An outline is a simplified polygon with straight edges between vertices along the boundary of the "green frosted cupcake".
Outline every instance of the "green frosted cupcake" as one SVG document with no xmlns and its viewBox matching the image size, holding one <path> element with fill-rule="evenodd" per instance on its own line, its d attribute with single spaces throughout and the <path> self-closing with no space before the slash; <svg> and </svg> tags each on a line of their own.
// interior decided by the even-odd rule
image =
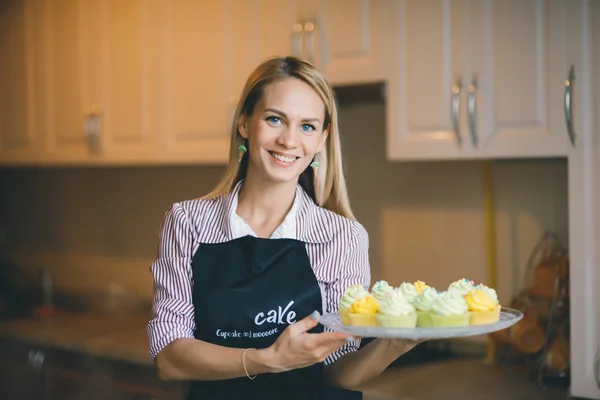
<svg viewBox="0 0 600 400">
<path fill-rule="evenodd" d="M 468 306 L 463 296 L 457 291 L 451 289 L 440 294 L 433 304 L 430 313 L 431 322 L 433 327 L 450 327 L 469 326 L 470 322 L 470 314 L 468 311 Z"/>
<path fill-rule="evenodd" d="M 414 306 L 410 304 L 403 294 L 399 289 L 395 289 L 391 292 L 387 293 L 385 300 L 381 305 L 381 309 L 377 317 L 380 326 L 400 328 L 413 328 L 416 326 L 417 316 Z"/>
<path fill-rule="evenodd" d="M 417 327 L 431 327 L 432 325 L 431 319 L 430 315 L 432 306 L 439 296 L 438 292 L 434 288 L 430 287 L 426 287 L 414 300 L 412 304 L 415 308 L 417 312 Z"/>
</svg>

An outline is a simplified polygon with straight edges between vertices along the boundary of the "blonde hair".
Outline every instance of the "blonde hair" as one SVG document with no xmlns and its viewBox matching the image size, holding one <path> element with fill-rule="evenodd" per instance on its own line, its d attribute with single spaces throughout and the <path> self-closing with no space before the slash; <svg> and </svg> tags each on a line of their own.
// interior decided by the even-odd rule
<svg viewBox="0 0 600 400">
<path fill-rule="evenodd" d="M 343 170 L 340 138 L 339 133 L 337 104 L 333 90 L 327 80 L 314 66 L 307 62 L 294 57 L 280 57 L 267 60 L 258 66 L 250 75 L 241 94 L 232 123 L 229 161 L 223 178 L 213 190 L 203 198 L 207 199 L 214 198 L 230 193 L 239 181 L 245 177 L 248 164 L 248 151 L 244 154 L 242 160 L 238 160 L 238 148 L 243 142 L 238 130 L 238 121 L 244 113 L 248 116 L 252 114 L 257 103 L 261 100 L 265 87 L 276 81 L 291 78 L 299 79 L 312 87 L 322 100 L 325 106 L 325 118 L 323 129 L 329 129 L 328 135 L 318 159 L 319 165 L 316 176 L 310 166 L 300 175 L 299 182 L 316 204 L 347 218 L 355 220 L 349 202 Z"/>
</svg>

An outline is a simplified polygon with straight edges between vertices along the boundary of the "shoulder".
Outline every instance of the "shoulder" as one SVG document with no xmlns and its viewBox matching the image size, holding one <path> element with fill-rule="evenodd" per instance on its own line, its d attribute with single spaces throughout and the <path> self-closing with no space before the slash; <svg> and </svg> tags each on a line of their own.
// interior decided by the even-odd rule
<svg viewBox="0 0 600 400">
<path fill-rule="evenodd" d="M 223 222 L 226 218 L 229 195 L 219 197 L 207 199 L 202 198 L 185 200 L 173 203 L 170 207 L 167 213 L 167 218 L 170 218 L 188 226 L 189 230 L 192 234 L 200 239 L 204 239 L 203 236 L 207 236 L 216 239 L 215 236 L 222 237 Z"/>
<path fill-rule="evenodd" d="M 342 242 L 349 245 L 354 246 L 360 243 L 368 242 L 368 233 L 362 224 L 358 221 L 347 218 L 332 211 L 326 209 L 319 206 L 315 206 L 316 219 L 320 221 L 324 230 L 326 230 L 332 241 L 337 242 Z"/>
</svg>

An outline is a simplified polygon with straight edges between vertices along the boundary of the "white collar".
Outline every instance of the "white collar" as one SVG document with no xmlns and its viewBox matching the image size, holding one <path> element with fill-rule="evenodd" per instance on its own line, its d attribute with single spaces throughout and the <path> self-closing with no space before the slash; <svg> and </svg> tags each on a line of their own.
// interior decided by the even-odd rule
<svg viewBox="0 0 600 400">
<path fill-rule="evenodd" d="M 282 222 L 269 237 L 272 239 L 297 239 L 296 220 L 300 196 L 297 188 L 292 207 Z M 256 237 L 258 236 L 244 219 L 239 216 L 236 211 L 237 211 L 239 187 L 238 190 L 234 190 L 232 197 L 229 218 L 229 222 L 232 239 L 235 239 L 249 235 Z M 240 186 L 242 182 L 238 182 L 238 186 Z"/>
</svg>

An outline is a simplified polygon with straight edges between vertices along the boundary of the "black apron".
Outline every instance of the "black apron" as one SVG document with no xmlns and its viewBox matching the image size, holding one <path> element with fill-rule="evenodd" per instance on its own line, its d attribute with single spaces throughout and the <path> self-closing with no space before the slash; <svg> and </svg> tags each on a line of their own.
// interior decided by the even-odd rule
<svg viewBox="0 0 600 400">
<path fill-rule="evenodd" d="M 289 324 L 304 318 L 316 310 L 322 313 L 322 298 L 320 289 L 311 267 L 304 243 L 290 239 L 265 239 L 247 236 L 228 242 L 212 244 L 201 244 L 192 260 L 193 282 L 193 297 L 196 327 L 195 338 L 207 342 L 228 347 L 261 349 L 271 346 Z M 293 400 L 316 399 L 339 400 L 362 400 L 362 392 L 343 390 L 327 386 L 324 381 L 323 365 L 318 363 L 311 366 L 281 373 L 260 374 L 253 381 L 245 377 L 216 381 L 192 381 L 188 400 L 237 399 L 278 399 Z M 319 324 L 309 332 L 323 332 L 323 327 Z"/>
</svg>

